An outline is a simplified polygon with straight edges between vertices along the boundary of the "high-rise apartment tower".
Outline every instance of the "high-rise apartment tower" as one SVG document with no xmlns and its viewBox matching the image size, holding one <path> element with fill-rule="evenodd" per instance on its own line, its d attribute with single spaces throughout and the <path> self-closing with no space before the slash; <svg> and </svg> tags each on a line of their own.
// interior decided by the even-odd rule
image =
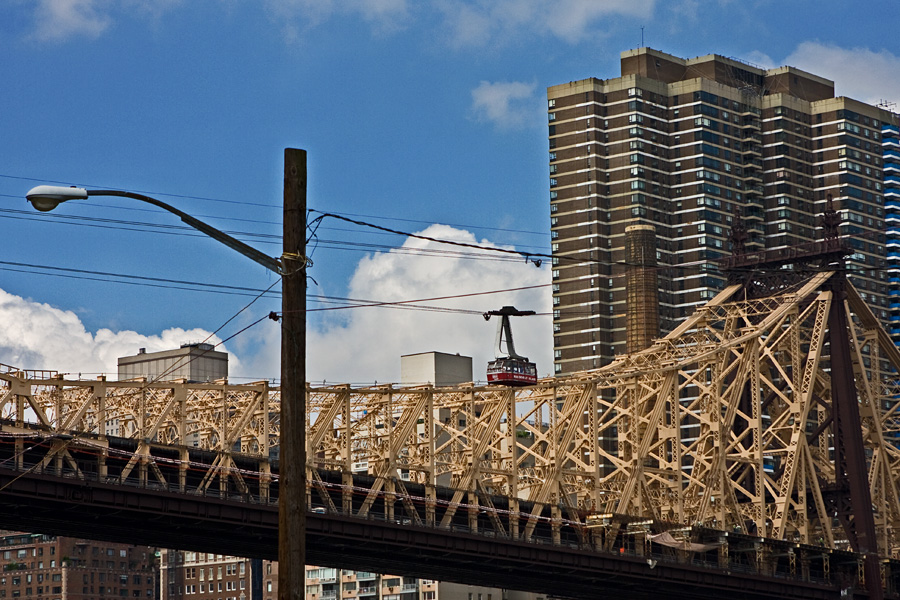
<svg viewBox="0 0 900 600">
<path fill-rule="evenodd" d="M 897 131 L 897 115 L 887 110 L 834 94 L 834 82 L 792 67 L 765 69 L 715 54 L 686 60 L 644 47 L 621 53 L 621 78 L 574 81 L 548 88 L 548 99 L 555 368 L 557 375 L 599 367 L 626 350 L 626 226 L 649 225 L 655 227 L 660 333 L 664 333 L 724 286 L 725 277 L 716 260 L 731 253 L 730 231 L 734 215 L 739 215 L 747 229 L 746 250 L 792 247 L 821 237 L 820 217 L 830 196 L 842 218 L 841 233 L 850 239 L 854 252 L 849 261 L 852 280 L 876 314 L 887 322 L 889 306 L 885 230 L 885 186 L 893 172 L 885 168 L 891 132 Z"/>
</svg>

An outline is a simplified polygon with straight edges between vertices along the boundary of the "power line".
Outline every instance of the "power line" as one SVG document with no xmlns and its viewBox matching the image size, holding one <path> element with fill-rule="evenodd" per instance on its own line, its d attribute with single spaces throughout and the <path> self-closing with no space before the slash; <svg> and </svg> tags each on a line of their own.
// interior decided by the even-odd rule
<svg viewBox="0 0 900 600">
<path fill-rule="evenodd" d="M 551 255 L 543 253 L 527 253 L 523 251 L 492 247 L 485 246 L 463 242 L 448 240 L 444 240 L 432 237 L 400 231 L 374 224 L 349 218 L 333 213 L 320 213 L 320 217 L 316 217 L 316 222 L 328 217 L 334 218 L 358 225 L 372 228 L 412 238 L 450 245 L 477 249 L 492 252 L 512 254 L 523 257 L 527 262 L 531 262 L 540 268 L 541 262 L 540 258 L 536 260 L 532 257 L 548 258 L 552 258 Z"/>
<path fill-rule="evenodd" d="M 437 223 L 427 220 L 421 220 L 381 215 L 370 215 L 354 213 L 335 213 L 353 217 L 358 217 L 403 222 L 427 224 L 429 225 L 442 224 L 454 227 L 532 235 L 548 236 L 549 232 L 544 232 L 496 227 L 472 224 L 446 223 Z M 129 190 L 151 196 L 163 196 L 173 198 L 192 199 L 204 201 L 278 209 L 283 208 L 278 204 L 258 203 L 200 196 L 137 190 Z M 43 179 L 5 174 L 0 174 L 0 178 L 3 178 L 44 183 L 54 183 L 64 185 L 71 185 L 71 182 L 48 179 Z M 115 186 L 87 184 L 80 187 L 88 187 L 110 189 L 120 189 Z M 148 210 L 131 207 L 121 206 L 117 208 L 135 210 Z M 13 198 L 21 198 L 23 196 L 0 194 L 2 196 Z M 257 221 L 268 224 L 278 224 L 275 222 Z M 93 203 L 86 203 L 96 206 L 101 206 Z M 105 204 L 103 208 L 109 208 Z"/>
<path fill-rule="evenodd" d="M 34 221 L 50 219 L 60 224 L 124 231 L 133 231 L 145 233 L 185 236 L 201 238 L 208 237 L 197 232 L 193 228 L 172 224 L 159 224 L 147 222 L 88 217 L 73 215 L 46 215 L 13 209 L 0 209 L 0 218 Z M 466 253 L 430 248 L 414 248 L 385 244 L 324 239 L 319 239 L 318 244 L 326 248 L 332 249 L 366 251 L 372 250 L 388 251 L 398 254 L 420 255 L 444 257 L 452 257 L 479 260 L 496 260 L 509 261 L 514 259 L 490 256 L 480 253 Z M 280 245 L 281 236 L 272 234 L 261 234 L 246 232 L 226 231 L 230 235 L 264 244 Z"/>
<path fill-rule="evenodd" d="M 349 217 L 354 217 L 404 222 L 426 224 L 433 225 L 437 224 L 470 229 L 478 229 L 514 233 L 520 233 L 532 235 L 549 236 L 549 232 L 540 232 L 525 230 L 491 227 L 480 225 L 448 223 L 440 223 L 433 221 L 412 219 L 397 217 L 390 217 L 352 213 L 338 212 L 334 214 L 337 214 Z M 324 212 L 322 211 L 313 211 L 316 212 Z"/>
<path fill-rule="evenodd" d="M 442 312 L 449 312 L 484 316 L 485 310 L 462 309 L 442 307 L 421 306 L 417 303 L 466 298 L 521 291 L 548 287 L 552 284 L 538 284 L 498 290 L 492 290 L 411 300 L 391 301 L 377 301 L 319 296 L 324 299 L 355 303 L 349 305 L 316 309 L 307 309 L 306 313 L 311 312 L 349 308 L 376 307 L 401 308 L 414 308 L 418 310 L 428 310 Z M 551 313 L 540 313 L 543 317 Z"/>
<path fill-rule="evenodd" d="M 129 191 L 150 196 L 164 196 L 172 198 L 192 199 L 204 201 L 261 207 L 268 208 L 281 208 L 282 205 L 229 200 L 200 196 L 176 194 L 164 192 L 160 192 L 136 190 L 129 190 Z M 43 179 L 5 174 L 0 174 L 0 178 L 4 178 L 43 183 L 52 183 L 69 186 L 72 182 L 48 179 Z M 115 186 L 110 186 L 90 184 L 82 184 L 78 187 L 113 189 L 122 189 Z"/>
<path fill-rule="evenodd" d="M 272 290 L 278 281 L 263 290 L 256 288 L 184 280 L 180 280 L 116 273 L 7 261 L 0 261 L 0 270 L 95 281 L 177 289 L 192 291 L 210 292 L 234 295 L 276 298 L 280 297 L 280 292 Z M 447 307 L 417 306 L 413 303 L 472 297 L 513 292 L 546 287 L 551 284 L 538 284 L 536 285 L 485 291 L 423 299 L 396 301 L 385 301 L 321 295 L 310 295 L 307 299 L 326 304 L 343 303 L 342 306 L 307 309 L 308 312 L 314 312 L 350 308 L 407 305 L 397 307 L 429 311 L 450 312 L 481 315 L 484 311 Z M 25 269 L 35 269 L 47 271 L 59 271 L 60 273 L 44 273 Z M 105 279 L 101 277 L 113 277 L 117 279 Z M 122 279 L 134 281 L 118 281 Z"/>
<path fill-rule="evenodd" d="M 539 266 L 543 258 L 555 258 L 552 254 L 492 247 L 429 237 L 393 229 L 347 217 L 343 214 L 310 210 L 321 215 L 310 224 L 310 227 L 325 217 L 330 217 L 390 234 L 480 250 L 485 252 L 504 253 L 522 258 Z M 397 248 L 396 246 L 334 240 L 317 240 L 317 243 L 332 249 L 357 250 L 361 248 L 378 250 L 387 249 L 393 252 L 415 254 L 427 254 L 448 257 L 487 259 L 478 254 L 462 255 L 434 249 Z M 176 225 L 162 225 L 147 223 L 76 217 L 86 221 L 100 221 L 124 225 L 124 227 L 115 227 L 86 223 L 92 226 L 126 230 L 152 232 L 139 229 L 144 226 L 162 230 L 154 232 L 162 233 L 203 237 L 189 228 Z M 558 254 L 555 259 L 571 264 L 596 264 L 611 267 L 628 267 L 624 262 L 617 263 L 588 258 Z M 714 269 L 719 269 L 717 263 L 726 256 L 713 259 L 704 259 L 676 265 L 657 265 L 655 269 L 698 269 L 705 264 Z M 229 232 L 233 235 L 240 235 L 259 238 L 260 243 L 276 243 L 280 236 L 242 232 Z M 151 194 L 253 205 L 254 203 L 224 200 L 195 196 L 168 194 L 160 192 L 140 192 Z M 60 218 L 59 215 L 36 216 L 26 212 L 0 208 L 0 212 L 28 214 L 27 220 L 38 218 Z M 367 218 L 386 219 L 410 222 L 428 222 L 411 219 L 376 216 L 367 216 Z M 861 234 L 854 234 L 855 238 L 875 238 L 884 232 L 865 232 Z M 0 177 L 32 181 L 42 181 L 37 179 L 0 174 Z M 528 233 L 536 233 L 517 230 L 505 230 L 497 228 L 494 230 Z M 879 268 L 865 269 L 873 272 Z M 619 276 L 610 273 L 605 276 Z M 589 248 L 580 252 L 589 252 Z"/>
<path fill-rule="evenodd" d="M 266 319 L 270 315 L 265 315 L 227 338 L 224 339 L 212 346 L 212 349 L 204 349 L 199 355 L 193 356 L 185 363 L 179 362 L 174 363 L 167 369 L 156 377 L 156 381 L 183 366 L 189 365 L 196 360 L 204 356 L 213 349 L 218 347 Z M 233 315 L 229 318 L 219 327 L 208 335 L 201 343 L 205 343 L 218 333 L 232 321 L 249 308 L 282 280 L 279 278 Z"/>
<path fill-rule="evenodd" d="M 216 283 L 208 283 L 196 281 L 161 278 L 63 267 L 6 261 L 0 261 L 0 270 L 40 275 L 61 277 L 75 279 L 132 285 L 140 285 L 151 287 L 198 291 L 235 295 L 256 295 L 262 290 L 241 286 L 234 286 Z M 47 273 L 25 270 L 36 269 L 47 271 L 57 271 Z M 122 279 L 127 281 L 118 281 Z"/>
</svg>

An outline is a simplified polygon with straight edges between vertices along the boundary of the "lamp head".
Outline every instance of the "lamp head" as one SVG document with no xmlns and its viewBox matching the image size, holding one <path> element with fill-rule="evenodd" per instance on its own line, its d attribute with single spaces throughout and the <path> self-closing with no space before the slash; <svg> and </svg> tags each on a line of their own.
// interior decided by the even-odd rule
<svg viewBox="0 0 900 600">
<path fill-rule="evenodd" d="M 88 193 L 84 188 L 41 185 L 30 189 L 26 195 L 26 199 L 30 202 L 36 210 L 44 212 L 50 211 L 57 207 L 60 203 L 70 200 L 77 199 L 87 199 Z"/>
</svg>

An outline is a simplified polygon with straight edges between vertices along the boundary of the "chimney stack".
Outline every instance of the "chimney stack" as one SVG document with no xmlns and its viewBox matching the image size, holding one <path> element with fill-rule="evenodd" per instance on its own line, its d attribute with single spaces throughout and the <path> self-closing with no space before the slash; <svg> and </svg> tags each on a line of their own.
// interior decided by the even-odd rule
<svg viewBox="0 0 900 600">
<path fill-rule="evenodd" d="M 627 296 L 626 319 L 626 349 L 628 353 L 636 352 L 648 347 L 659 334 L 659 298 L 656 263 L 656 238 L 654 225 L 638 224 L 625 227 L 625 260 L 627 267 L 626 292 Z"/>
</svg>

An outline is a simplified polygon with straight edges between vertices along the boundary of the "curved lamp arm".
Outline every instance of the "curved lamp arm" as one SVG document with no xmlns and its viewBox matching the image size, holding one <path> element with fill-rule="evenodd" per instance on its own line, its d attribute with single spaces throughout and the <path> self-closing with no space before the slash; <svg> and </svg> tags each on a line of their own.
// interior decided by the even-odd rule
<svg viewBox="0 0 900 600">
<path fill-rule="evenodd" d="M 253 260 L 259 264 L 276 273 L 282 274 L 282 267 L 280 261 L 201 221 L 168 204 L 154 198 L 137 193 L 115 190 L 88 190 L 83 188 L 40 185 L 33 188 L 26 194 L 26 198 L 38 211 L 47 212 L 53 210 L 61 203 L 71 200 L 86 199 L 90 196 L 114 196 L 130 198 L 154 205 L 176 215 L 186 224 Z"/>
</svg>

